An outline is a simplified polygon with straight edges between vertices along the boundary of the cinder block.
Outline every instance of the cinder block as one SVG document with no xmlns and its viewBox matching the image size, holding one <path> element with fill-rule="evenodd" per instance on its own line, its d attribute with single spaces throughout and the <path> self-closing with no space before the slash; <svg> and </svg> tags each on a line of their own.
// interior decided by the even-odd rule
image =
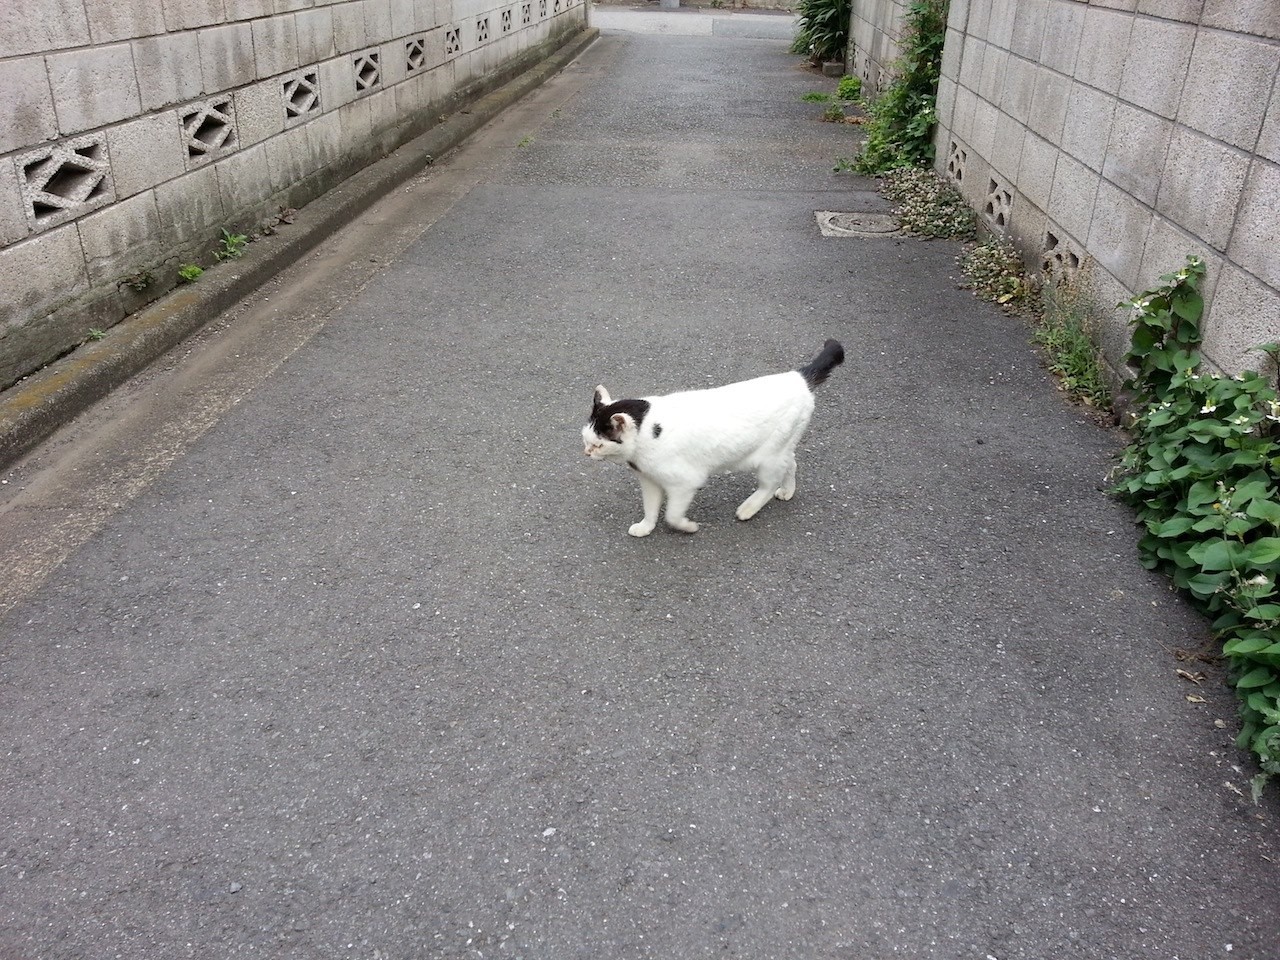
<svg viewBox="0 0 1280 960">
<path fill-rule="evenodd" d="M 67 135 L 135 116 L 141 112 L 141 101 L 129 44 L 114 44 L 48 56 L 46 60 L 54 107 L 61 134 Z"/>
<path fill-rule="evenodd" d="M 1002 49 L 1011 50 L 1013 43 L 1014 24 L 1022 12 L 1022 0 L 995 0 L 990 5 L 990 16 L 983 32 L 990 43 Z M 986 5 L 980 2 L 973 9 L 975 13 Z"/>
<path fill-rule="evenodd" d="M 441 27 L 424 33 L 424 70 L 433 70 L 445 62 L 444 41 L 444 31 Z M 1279 121 L 1276 126 L 1280 126 Z"/>
<path fill-rule="evenodd" d="M 1197 28 L 1186 24 L 1140 18 L 1135 21 L 1130 37 L 1128 57 L 1123 70 L 1119 95 L 1124 100 L 1170 119 L 1175 116 L 1189 68 Z"/>
<path fill-rule="evenodd" d="M 414 0 L 390 0 L 391 36 L 397 38 L 404 37 L 419 32 L 422 28 L 418 24 L 417 8 Z"/>
<path fill-rule="evenodd" d="M 972 130 L 971 143 L 974 150 L 985 157 L 990 157 L 994 149 L 998 118 L 1000 114 L 996 107 L 979 98 L 976 102 L 975 106 Z"/>
<path fill-rule="evenodd" d="M 1259 139 L 1257 149 L 1257 154 L 1280 164 L 1280 82 L 1272 94 L 1270 106 Z"/>
<path fill-rule="evenodd" d="M 298 59 L 300 65 L 318 64 L 339 54 L 335 39 L 332 9 L 325 7 L 313 9 L 301 11 L 295 14 Z"/>
<path fill-rule="evenodd" d="M 1234 373 L 1247 369 L 1264 370 L 1268 356 L 1255 348 L 1262 344 L 1280 341 L 1280 291 L 1266 286 L 1230 264 L 1223 269 L 1205 318 L 1202 350 L 1219 368 Z"/>
<path fill-rule="evenodd" d="M 246 146 L 260 142 L 281 132 L 285 127 L 286 113 L 282 97 L 281 81 L 276 77 L 237 89 L 234 94 L 236 123 L 241 145 Z"/>
<path fill-rule="evenodd" d="M 1030 118 L 1034 99 L 1037 67 L 1027 60 L 1015 56 L 1009 58 L 1006 64 L 1004 87 L 999 106 L 1017 120 L 1025 125 Z"/>
<path fill-rule="evenodd" d="M 1152 220 L 1144 249 L 1140 270 L 1134 286 L 1135 292 L 1151 288 L 1158 284 L 1161 276 L 1177 270 L 1185 263 L 1187 256 L 1193 254 L 1201 257 L 1214 266 L 1214 278 L 1223 259 L 1204 244 L 1202 240 L 1190 234 L 1178 224 L 1157 214 Z M 1204 294 L 1210 292 L 1207 288 L 1200 291 Z"/>
<path fill-rule="evenodd" d="M 93 285 L 112 284 L 138 271 L 140 267 L 155 261 L 160 250 L 161 226 L 153 192 L 148 191 L 94 213 L 77 222 L 90 280 Z"/>
<path fill-rule="evenodd" d="M 1041 210 L 1047 212 L 1053 183 L 1057 160 L 1060 152 L 1058 147 L 1032 134 L 1028 134 L 1025 138 L 1015 184 L 1022 196 Z"/>
<path fill-rule="evenodd" d="M 1017 12 L 1014 19 L 1010 47 L 1011 52 L 1034 61 L 1039 61 L 1042 48 L 1049 0 L 1022 0 L 1017 6 Z"/>
<path fill-rule="evenodd" d="M 365 23 L 366 45 L 371 46 L 384 43 L 393 39 L 391 8 L 390 0 L 363 0 Z"/>
<path fill-rule="evenodd" d="M 1111 94 L 1118 93 L 1126 60 L 1134 18 L 1131 14 L 1090 5 L 1086 12 L 1082 35 L 1088 40 L 1080 45 L 1074 71 L 1075 79 Z"/>
<path fill-rule="evenodd" d="M 1171 20 L 1194 24 L 1199 23 L 1204 0 L 1138 0 L 1137 7 L 1137 12 L 1162 18 L 1167 20 Z"/>
<path fill-rule="evenodd" d="M 245 21 L 263 17 L 269 17 L 275 12 L 273 0 L 224 0 L 225 9 L 228 22 Z"/>
<path fill-rule="evenodd" d="M 959 76 L 959 66 L 966 36 L 957 30 L 948 30 L 944 44 L 941 63 L 940 77 L 955 82 Z"/>
<path fill-rule="evenodd" d="M 84 4 L 93 41 L 96 44 L 110 43 L 165 33 L 165 26 L 161 4 L 142 0 L 126 2 L 95 3 L 91 2 Z"/>
<path fill-rule="evenodd" d="M 15 168 L 24 200 L 24 211 L 32 230 L 47 230 L 114 201 L 115 196 L 105 135 L 100 132 L 62 141 L 15 157 Z"/>
<path fill-rule="evenodd" d="M 78 230 L 74 224 L 68 224 L 0 249 L 0 288 L 7 292 L 0 299 L 0 326 L 23 321 L 32 316 L 38 316 L 83 293 L 89 286 Z"/>
<path fill-rule="evenodd" d="M 1277 14 L 1275 0 L 1205 0 L 1201 22 L 1203 26 L 1244 33 L 1270 39 L 1280 39 L 1280 18 Z"/>
<path fill-rule="evenodd" d="M 43 57 L 26 57 L 14 60 L 0 61 L 0 153 L 37 145 L 43 141 L 54 139 L 59 135 L 53 109 L 53 103 Z"/>
<path fill-rule="evenodd" d="M 0 51 L 5 56 L 19 56 L 35 53 L 41 54 L 66 48 L 88 45 L 91 41 L 83 0 L 14 0 L 0 4 Z"/>
<path fill-rule="evenodd" d="M 370 109 L 370 127 L 372 136 L 376 138 L 397 126 L 399 122 L 399 117 L 396 111 L 394 92 L 389 90 L 381 90 L 368 98 Z"/>
<path fill-rule="evenodd" d="M 209 232 L 210 228 L 226 222 L 218 181 L 217 169 L 211 165 L 188 173 L 177 179 L 158 186 L 155 190 L 155 199 L 162 226 L 163 242 L 169 247 L 180 247 Z"/>
<path fill-rule="evenodd" d="M 981 80 L 983 64 L 987 44 L 980 39 L 972 36 L 965 39 L 963 52 L 959 64 L 959 86 L 978 92 Z"/>
<path fill-rule="evenodd" d="M 30 231 L 25 211 L 25 204 L 20 187 L 16 166 L 12 159 L 0 160 L 0 247 L 13 243 L 26 237 Z"/>
<path fill-rule="evenodd" d="M 272 138 L 265 143 L 267 164 L 272 192 L 280 193 L 301 180 L 316 169 L 315 158 L 311 155 L 309 134 L 304 127 L 296 127 Z"/>
<path fill-rule="evenodd" d="M 254 20 L 251 25 L 253 47 L 257 79 L 263 79 L 292 71 L 300 65 L 295 14 L 287 14 Z"/>
<path fill-rule="evenodd" d="M 936 100 L 936 108 L 939 126 L 949 127 L 953 124 L 955 103 L 957 89 L 954 81 L 945 77 L 940 77 Z M 522 31 L 522 34 L 527 34 L 527 31 Z"/>
<path fill-rule="evenodd" d="M 1070 75 L 1074 72 L 1081 41 L 1087 7 L 1075 0 L 1052 0 L 1047 9 L 1044 35 L 1040 58 L 1041 63 L 1064 74 Z"/>
<path fill-rule="evenodd" d="M 1072 83 L 1068 78 L 1045 68 L 1039 68 L 1036 75 L 1034 97 L 1027 125 L 1032 131 L 1049 140 L 1056 142 L 1060 141 L 1065 121 Z"/>
<path fill-rule="evenodd" d="M 951 0 L 948 9 L 948 28 L 962 32 L 966 31 L 970 7 L 970 0 Z"/>
<path fill-rule="evenodd" d="M 970 4 L 966 25 L 962 32 L 973 35 L 988 38 L 990 33 L 989 20 L 994 4 L 987 2 L 980 2 L 976 4 Z M 1007 42 L 1003 47 L 1007 50 Z"/>
<path fill-rule="evenodd" d="M 1102 172 L 1106 179 L 1144 203 L 1154 206 L 1160 183 L 1160 172 L 1165 162 L 1173 126 L 1171 122 L 1120 102 L 1116 107 Z"/>
<path fill-rule="evenodd" d="M 326 112 L 338 109 L 355 99 L 356 91 L 353 64 L 350 56 L 340 56 L 319 64 L 319 71 L 322 109 Z"/>
<path fill-rule="evenodd" d="M 248 23 L 237 23 L 203 29 L 198 35 L 203 82 L 206 91 L 212 93 L 228 90 L 255 76 L 255 67 L 252 26 Z"/>
<path fill-rule="evenodd" d="M 218 189 L 227 219 L 232 222 L 244 219 L 247 215 L 271 196 L 272 192 L 265 145 L 259 144 L 219 161 L 214 167 L 218 176 Z"/>
<path fill-rule="evenodd" d="M 342 123 L 342 139 L 341 148 L 343 156 L 348 156 L 367 147 L 373 132 L 370 105 L 370 98 L 366 97 L 348 104 L 338 112 Z"/>
<path fill-rule="evenodd" d="M 226 18 L 223 0 L 163 0 L 163 10 L 166 27 L 171 32 L 198 28 L 225 22 Z"/>
<path fill-rule="evenodd" d="M 1103 179 L 1099 185 L 1087 242 L 1087 249 L 1104 267 L 1126 286 L 1132 288 L 1136 282 L 1147 235 L 1152 219 L 1152 211 L 1137 202 L 1127 193 Z"/>
<path fill-rule="evenodd" d="M 1280 168 L 1255 158 L 1251 168 L 1237 213 L 1236 226 L 1231 238 L 1228 252 L 1232 260 L 1272 287 L 1280 288 L 1280 258 L 1276 252 L 1280 247 L 1280 216 L 1276 215 L 1280 207 Z"/>
<path fill-rule="evenodd" d="M 382 45 L 380 61 L 382 65 L 382 86 L 389 88 L 403 81 L 407 75 L 405 40 L 398 39 Z"/>
<path fill-rule="evenodd" d="M 158 114 L 148 115 L 108 129 L 106 133 L 113 177 L 118 198 L 126 198 L 182 175 L 185 171 L 181 128 L 176 111 L 171 110 Z"/>
<path fill-rule="evenodd" d="M 309 150 L 318 168 L 329 165 L 341 159 L 343 155 L 342 146 L 342 126 L 340 114 L 336 111 L 326 113 L 302 127 L 307 133 Z"/>
<path fill-rule="evenodd" d="M 283 113 L 285 128 L 309 122 L 319 117 L 323 109 L 323 100 L 321 95 L 318 68 L 308 67 L 286 76 L 276 78 L 273 82 L 278 90 L 280 107 Z"/>
<path fill-rule="evenodd" d="M 1237 35 L 1202 30 L 1198 33 L 1192 58 L 1190 77 L 1178 114 L 1179 121 L 1218 139 L 1247 150 L 1253 149 L 1263 122 L 1280 58 L 1275 45 Z M 1275 14 L 1280 17 L 1280 5 Z"/>
<path fill-rule="evenodd" d="M 1062 138 L 1062 149 L 1094 170 L 1102 170 L 1112 126 L 1116 103 L 1113 97 L 1081 83 L 1073 83 Z"/>
<path fill-rule="evenodd" d="M 340 53 L 349 53 L 367 46 L 367 33 L 362 0 L 344 0 L 344 2 L 331 6 L 336 47 Z"/>
<path fill-rule="evenodd" d="M 1024 141 L 1028 134 L 1024 126 L 1007 114 L 1002 113 L 998 115 L 994 145 L 989 158 L 992 166 L 1006 179 L 1013 180 L 1017 177 L 1018 170 L 1021 163 Z"/>
<path fill-rule="evenodd" d="M 199 97 L 205 90 L 201 73 L 199 45 L 197 34 L 188 32 L 137 40 L 131 43 L 143 110 L 151 110 Z"/>
<path fill-rule="evenodd" d="M 978 99 L 974 92 L 965 88 L 961 87 L 956 90 L 956 102 L 954 116 L 953 129 L 959 137 L 967 142 L 971 140 L 973 129 L 973 119 Z M 453 81 L 457 82 L 456 72 Z"/>
<path fill-rule="evenodd" d="M 1068 156 L 1059 156 L 1055 171 L 1048 213 L 1053 221 L 1062 225 L 1066 232 L 1083 243 L 1088 239 L 1100 177 L 1098 174 Z"/>
<path fill-rule="evenodd" d="M 1182 226 L 1210 246 L 1220 251 L 1227 249 L 1236 208 L 1242 194 L 1250 162 L 1245 155 L 1185 129 L 1177 128 L 1172 135 L 1167 157 L 1161 171 L 1157 210 Z"/>
<path fill-rule="evenodd" d="M 316 4 L 316 0 L 274 0 L 274 11 L 277 13 L 284 13 L 304 10 L 311 7 Z"/>
<path fill-rule="evenodd" d="M 1003 90 L 1007 65 L 1011 56 L 1005 51 L 992 45 L 987 45 L 983 61 L 982 73 L 977 91 L 982 98 L 993 104 L 999 104 Z"/>
</svg>

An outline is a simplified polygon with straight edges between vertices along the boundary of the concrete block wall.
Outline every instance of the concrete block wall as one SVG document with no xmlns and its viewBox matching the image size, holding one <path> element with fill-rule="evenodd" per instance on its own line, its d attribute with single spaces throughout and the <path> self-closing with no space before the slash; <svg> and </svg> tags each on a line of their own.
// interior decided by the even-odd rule
<svg viewBox="0 0 1280 960">
<path fill-rule="evenodd" d="M 588 22 L 586 0 L 17 0 L 0 4 L 0 390 L 82 342 L 91 328 L 105 329 L 174 286 L 180 263 L 209 264 L 223 228 L 247 233 L 283 208 L 301 205 L 427 128 L 496 75 L 543 57 Z"/>
<path fill-rule="evenodd" d="M 880 92 L 890 79 L 892 65 L 900 55 L 899 39 L 910 0 L 851 0 L 850 44 L 846 56 L 846 72 L 862 79 L 864 89 L 869 93 Z"/>
<path fill-rule="evenodd" d="M 1127 318 L 1113 305 L 1157 283 L 1160 275 L 1178 269 L 1193 252 L 1208 264 L 1204 354 L 1222 372 L 1263 367 L 1266 357 L 1253 348 L 1280 336 L 1280 4 L 1267 0 L 952 0 L 938 101 L 937 169 L 954 180 L 989 228 L 1011 238 L 1028 263 L 1068 274 L 1088 264 L 1086 280 L 1105 323 L 1099 334 L 1109 361 L 1117 365 L 1128 346 Z"/>
</svg>

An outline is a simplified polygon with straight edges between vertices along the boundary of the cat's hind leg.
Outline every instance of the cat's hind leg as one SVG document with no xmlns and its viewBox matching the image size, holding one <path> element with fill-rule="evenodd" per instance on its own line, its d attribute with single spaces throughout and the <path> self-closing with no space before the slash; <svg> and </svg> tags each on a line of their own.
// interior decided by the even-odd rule
<svg viewBox="0 0 1280 960">
<path fill-rule="evenodd" d="M 737 508 L 736 515 L 739 520 L 749 520 L 784 487 L 789 471 L 787 459 L 779 458 L 762 464 L 757 471 L 758 488 Z M 794 475 L 792 474 L 792 485 L 794 488 Z"/>
<path fill-rule="evenodd" d="M 773 495 L 778 499 L 784 501 L 790 500 L 794 495 L 796 483 L 796 461 L 793 451 L 786 458 L 786 471 L 783 481 Z"/>
<path fill-rule="evenodd" d="M 681 488 L 667 491 L 667 506 L 665 516 L 666 522 L 675 529 L 687 533 L 695 533 L 700 528 L 697 523 L 687 518 L 686 513 L 697 491 L 697 487 Z"/>
<path fill-rule="evenodd" d="M 636 537 L 644 537 L 651 533 L 654 529 L 659 516 L 663 497 L 663 490 L 660 484 L 640 473 L 639 478 L 641 487 L 644 516 L 642 520 L 630 526 L 628 530 L 629 534 Z"/>
</svg>

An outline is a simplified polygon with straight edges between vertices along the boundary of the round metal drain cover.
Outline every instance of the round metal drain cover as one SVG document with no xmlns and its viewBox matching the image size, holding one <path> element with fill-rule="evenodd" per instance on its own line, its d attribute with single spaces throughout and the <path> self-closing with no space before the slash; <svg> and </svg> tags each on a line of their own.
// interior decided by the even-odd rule
<svg viewBox="0 0 1280 960">
<path fill-rule="evenodd" d="M 815 211 L 815 217 L 823 236 L 846 237 L 852 236 L 865 237 L 885 236 L 898 233 L 899 229 L 896 219 L 890 214 L 867 212 L 845 212 Z"/>
</svg>

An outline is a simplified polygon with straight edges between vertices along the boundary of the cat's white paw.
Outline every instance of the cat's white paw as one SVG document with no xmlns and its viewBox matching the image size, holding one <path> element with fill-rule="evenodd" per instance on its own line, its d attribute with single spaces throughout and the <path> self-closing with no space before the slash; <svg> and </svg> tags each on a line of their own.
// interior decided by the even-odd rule
<svg viewBox="0 0 1280 960">
<path fill-rule="evenodd" d="M 789 489 L 785 488 L 780 488 L 774 493 L 775 498 L 781 501 L 789 501 L 794 495 L 794 488 Z"/>
<path fill-rule="evenodd" d="M 629 535 L 636 537 L 644 537 L 650 534 L 654 528 L 654 524 L 648 523 L 641 521 L 631 525 L 628 530 Z"/>
<path fill-rule="evenodd" d="M 760 507 L 753 504 L 749 501 L 742 503 L 737 509 L 736 514 L 737 519 L 744 521 L 749 520 L 759 512 Z"/>
<path fill-rule="evenodd" d="M 679 531 L 690 534 L 695 533 L 699 530 L 699 524 L 687 518 L 679 521 L 668 521 L 673 528 Z"/>
</svg>

